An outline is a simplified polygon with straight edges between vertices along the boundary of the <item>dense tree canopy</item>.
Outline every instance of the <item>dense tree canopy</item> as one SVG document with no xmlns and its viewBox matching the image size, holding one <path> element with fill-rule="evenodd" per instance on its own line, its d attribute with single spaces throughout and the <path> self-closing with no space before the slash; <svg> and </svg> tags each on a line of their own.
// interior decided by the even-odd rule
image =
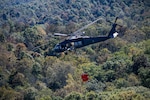
<svg viewBox="0 0 150 100">
<path fill-rule="evenodd" d="M 0 8 L 0 62 L 0 99 L 3 100 L 121 100 L 148 100 L 150 97 L 150 25 L 150 6 L 150 2 L 147 0 L 77 0 L 8 0 L 2 0 Z M 107 35 L 111 27 L 112 23 L 117 15 L 119 18 L 117 23 L 123 26 L 117 28 L 119 35 L 117 38 L 108 40 L 103 42 L 87 46 L 76 50 L 76 52 L 70 52 L 66 55 L 63 53 L 56 56 L 51 56 L 52 48 L 58 43 L 64 39 L 60 37 L 54 37 L 54 33 L 61 33 L 70 34 L 101 16 L 101 20 L 85 29 L 85 35 L 92 36 Z M 83 74 L 88 74 L 88 81 L 82 81 L 81 76 Z"/>
</svg>

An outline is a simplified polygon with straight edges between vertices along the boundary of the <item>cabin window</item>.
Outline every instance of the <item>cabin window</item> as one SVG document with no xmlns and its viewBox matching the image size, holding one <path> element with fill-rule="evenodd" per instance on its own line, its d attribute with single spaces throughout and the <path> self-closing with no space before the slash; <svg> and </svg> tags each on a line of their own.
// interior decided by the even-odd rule
<svg viewBox="0 0 150 100">
<path fill-rule="evenodd" d="M 82 41 L 76 41 L 78 42 L 74 42 L 75 47 L 82 46 Z"/>
</svg>

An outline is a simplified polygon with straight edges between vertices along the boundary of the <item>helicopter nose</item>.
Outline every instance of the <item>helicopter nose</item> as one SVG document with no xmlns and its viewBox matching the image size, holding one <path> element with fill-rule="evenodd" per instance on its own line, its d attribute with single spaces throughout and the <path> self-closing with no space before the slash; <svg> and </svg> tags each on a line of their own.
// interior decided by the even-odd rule
<svg viewBox="0 0 150 100">
<path fill-rule="evenodd" d="M 60 51 L 60 45 L 58 44 L 54 47 L 53 51 L 58 52 Z"/>
<path fill-rule="evenodd" d="M 58 45 L 56 45 L 53 49 L 54 51 L 58 50 Z"/>
</svg>

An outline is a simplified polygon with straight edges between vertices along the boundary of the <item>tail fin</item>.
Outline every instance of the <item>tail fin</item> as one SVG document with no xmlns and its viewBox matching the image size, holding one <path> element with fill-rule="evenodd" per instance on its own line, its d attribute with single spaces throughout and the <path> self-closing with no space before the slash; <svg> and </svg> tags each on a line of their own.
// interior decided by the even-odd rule
<svg viewBox="0 0 150 100">
<path fill-rule="evenodd" d="M 112 24 L 112 29 L 110 31 L 108 35 L 109 38 L 115 38 L 118 34 L 116 30 L 116 26 L 117 26 L 116 22 L 118 18 L 117 16 L 113 25 Z"/>
</svg>

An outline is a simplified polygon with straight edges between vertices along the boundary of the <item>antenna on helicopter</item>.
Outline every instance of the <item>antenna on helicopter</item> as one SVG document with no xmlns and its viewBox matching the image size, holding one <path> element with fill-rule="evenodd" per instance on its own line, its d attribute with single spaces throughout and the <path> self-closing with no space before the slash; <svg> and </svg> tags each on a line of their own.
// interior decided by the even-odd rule
<svg viewBox="0 0 150 100">
<path fill-rule="evenodd" d="M 117 16 L 114 22 L 116 25 L 116 22 L 118 18 Z"/>
</svg>

